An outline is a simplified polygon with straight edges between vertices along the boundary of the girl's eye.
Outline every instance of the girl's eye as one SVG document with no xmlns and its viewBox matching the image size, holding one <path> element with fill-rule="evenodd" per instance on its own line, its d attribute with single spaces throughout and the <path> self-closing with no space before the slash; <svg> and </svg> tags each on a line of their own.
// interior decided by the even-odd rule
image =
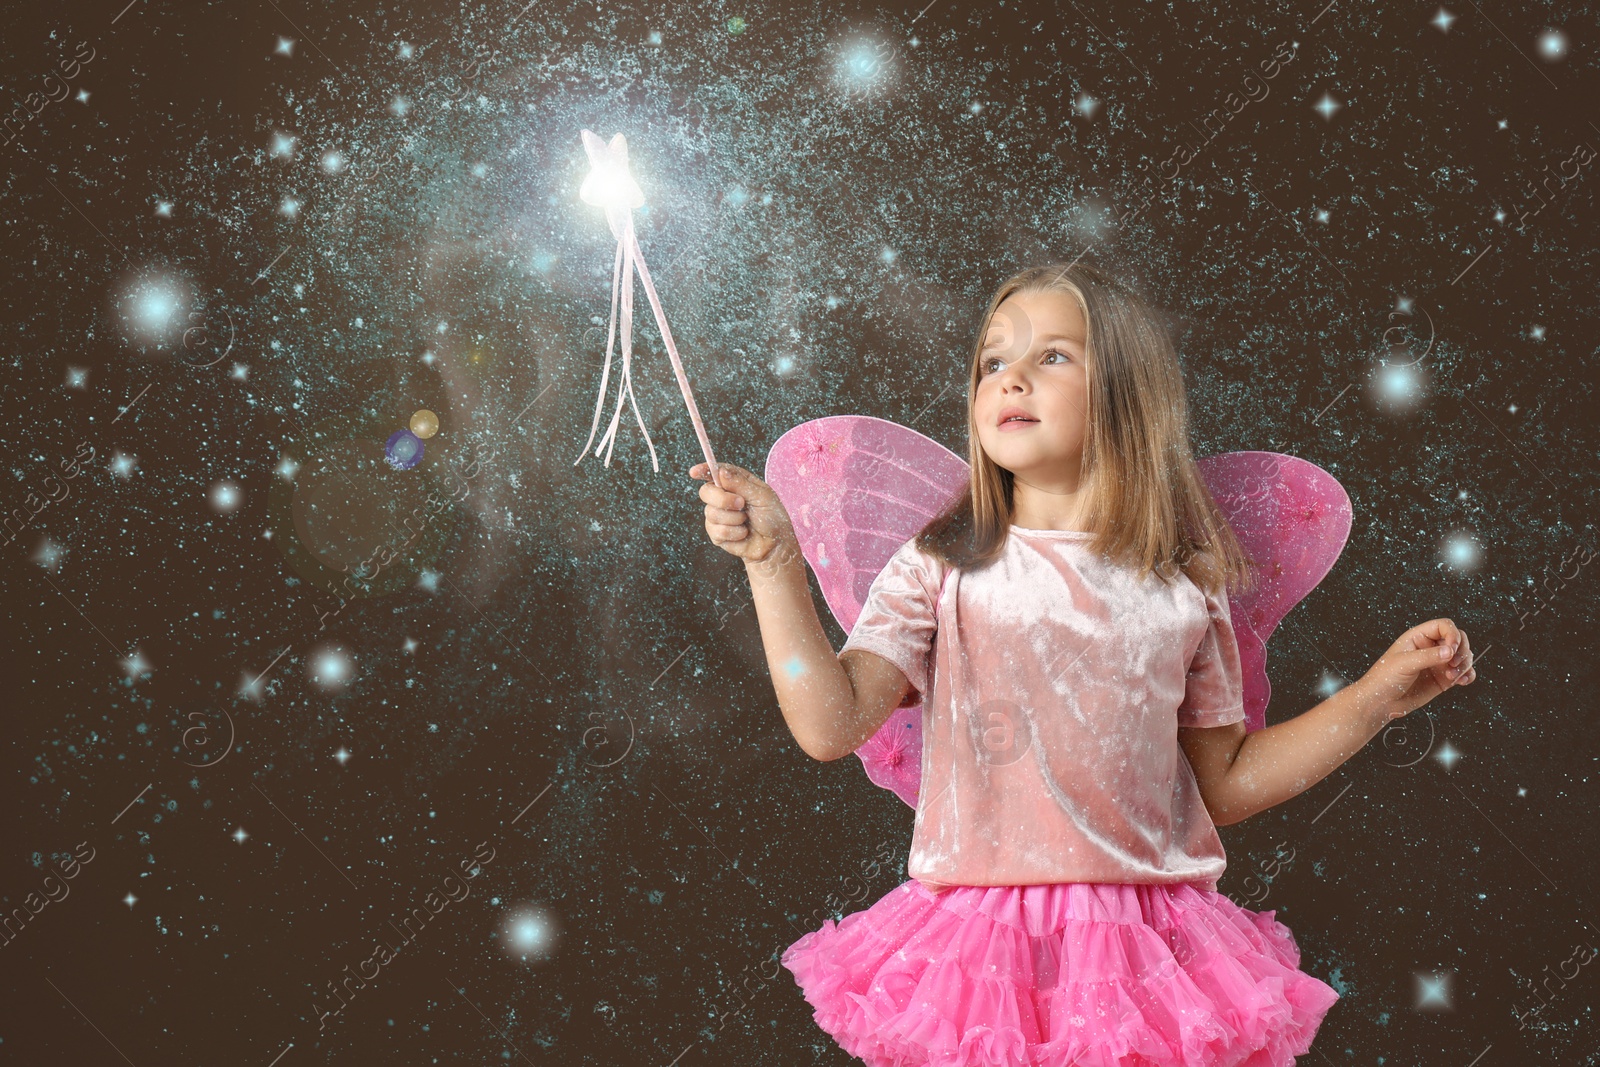
<svg viewBox="0 0 1600 1067">
<path fill-rule="evenodd" d="M 1057 365 L 1061 362 L 1066 362 L 1070 360 L 1070 353 L 1057 349 L 1049 349 L 1041 354 L 1041 359 L 1050 356 L 1060 357 L 1058 363 L 1051 365 Z M 982 372 L 986 375 L 994 372 L 995 365 L 1004 363 L 997 357 L 990 357 L 982 362 L 981 367 Z"/>
</svg>

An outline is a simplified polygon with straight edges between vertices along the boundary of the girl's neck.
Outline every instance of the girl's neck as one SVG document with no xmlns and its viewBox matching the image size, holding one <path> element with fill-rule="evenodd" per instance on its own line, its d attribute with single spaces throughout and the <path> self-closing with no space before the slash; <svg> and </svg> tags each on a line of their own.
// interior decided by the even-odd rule
<svg viewBox="0 0 1600 1067">
<path fill-rule="evenodd" d="M 1053 508 L 1028 507 L 1020 503 L 1012 508 L 1011 525 L 1027 529 L 1067 532 L 1089 532 L 1082 529 L 1082 514 L 1085 509 L 1080 506 L 1080 502 L 1068 501 Z"/>
<path fill-rule="evenodd" d="M 1083 533 L 1084 520 L 1087 516 L 1089 485 L 1086 478 L 1047 480 L 1025 476 L 1013 479 L 1010 524 L 1028 529 Z"/>
</svg>

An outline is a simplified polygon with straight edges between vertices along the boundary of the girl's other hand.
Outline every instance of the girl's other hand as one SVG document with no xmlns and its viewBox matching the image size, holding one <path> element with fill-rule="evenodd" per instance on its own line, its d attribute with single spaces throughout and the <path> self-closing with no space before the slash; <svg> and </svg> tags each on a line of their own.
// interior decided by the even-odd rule
<svg viewBox="0 0 1600 1067">
<path fill-rule="evenodd" d="M 690 476 L 704 482 L 698 494 L 705 503 L 705 528 L 712 542 L 749 563 L 763 563 L 780 545 L 794 544 L 796 540 L 791 520 L 774 490 L 751 472 L 727 463 L 718 463 L 719 476 L 725 488 L 720 488 L 709 480 L 708 464 L 700 463 L 689 469 Z"/>
<path fill-rule="evenodd" d="M 1375 690 L 1383 701 L 1386 719 L 1398 718 L 1423 705 L 1453 686 L 1470 684 L 1476 677 L 1468 635 L 1447 618 L 1428 621 L 1406 632 L 1386 651 L 1359 682 Z"/>
</svg>

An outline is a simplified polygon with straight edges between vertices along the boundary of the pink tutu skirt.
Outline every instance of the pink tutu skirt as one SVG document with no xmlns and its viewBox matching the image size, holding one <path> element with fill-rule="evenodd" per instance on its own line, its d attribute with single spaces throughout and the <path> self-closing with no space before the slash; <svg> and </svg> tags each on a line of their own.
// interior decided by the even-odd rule
<svg viewBox="0 0 1600 1067">
<path fill-rule="evenodd" d="M 1269 913 L 1249 912 L 1220 893 L 1191 884 L 1064 883 L 1022 886 L 957 886 L 934 895 L 913 878 L 869 907 L 800 937 L 781 957 L 814 1009 L 814 1019 L 843 1049 L 874 1067 L 1283 1067 L 1308 1050 L 1323 1017 L 1339 997 L 1335 989 L 1298 969 L 1300 953 L 1291 931 Z"/>
</svg>

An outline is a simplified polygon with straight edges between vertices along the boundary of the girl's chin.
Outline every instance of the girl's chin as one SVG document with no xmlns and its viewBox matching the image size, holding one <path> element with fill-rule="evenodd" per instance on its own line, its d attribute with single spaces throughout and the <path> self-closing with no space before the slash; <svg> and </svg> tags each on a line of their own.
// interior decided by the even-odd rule
<svg viewBox="0 0 1600 1067">
<path fill-rule="evenodd" d="M 988 458 L 1002 469 L 1016 476 L 1032 477 L 1038 480 L 1053 481 L 1074 465 L 1071 457 L 1041 455 L 1033 449 L 1003 448 L 984 450 Z"/>
</svg>

